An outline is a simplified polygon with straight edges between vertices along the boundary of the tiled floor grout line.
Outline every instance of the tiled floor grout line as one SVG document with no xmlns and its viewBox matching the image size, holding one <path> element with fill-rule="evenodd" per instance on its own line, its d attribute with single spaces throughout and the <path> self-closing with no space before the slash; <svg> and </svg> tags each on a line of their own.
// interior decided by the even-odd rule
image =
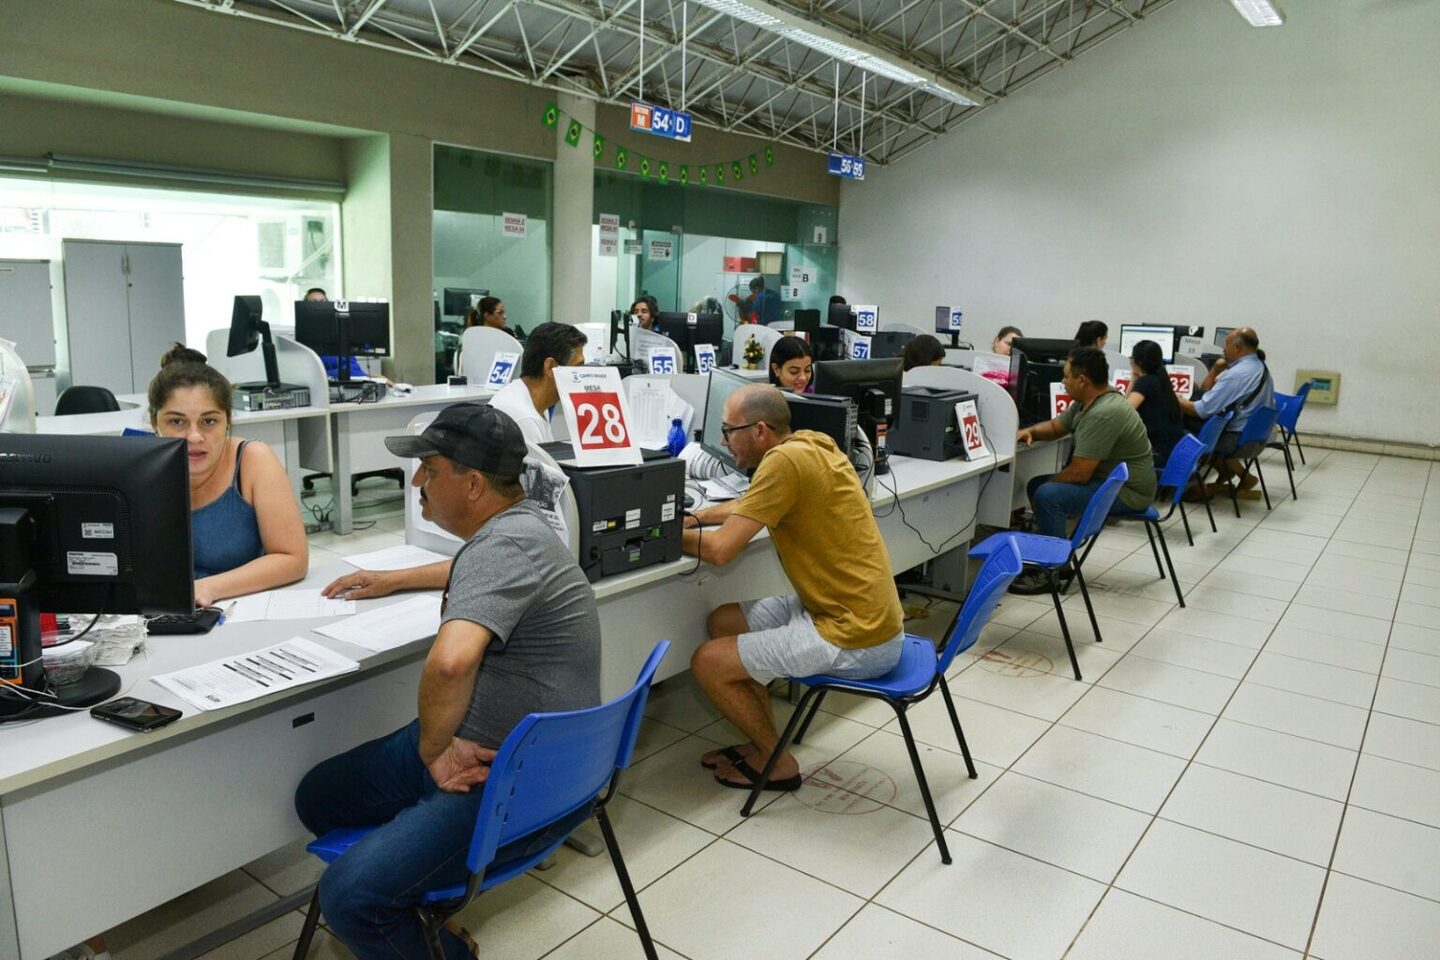
<svg viewBox="0 0 1440 960">
<path fill-rule="evenodd" d="M 1394 617 L 1399 611 L 1399 598 L 1393 612 L 1379 671 L 1377 675 L 1355 759 L 1330 854 L 1304 951 L 1304 957 L 1310 957 L 1332 874 L 1336 872 L 1334 866 L 1350 805 L 1350 801 L 1358 774 L 1358 769 L 1364 755 L 1365 743 L 1378 695 L 1380 681 L 1384 675 L 1384 665 L 1390 651 L 1390 641 L 1394 631 Z M 1408 574 L 1410 562 L 1410 555 L 1414 548 L 1418 523 L 1418 516 L 1416 526 L 1412 531 L 1405 568 Z"/>
<path fill-rule="evenodd" d="M 1234 688 L 1226 699 L 1225 703 L 1216 714 L 1205 734 L 1197 745 L 1195 750 L 1185 762 L 1185 766 L 1172 784 L 1165 797 L 1156 808 L 1155 812 L 1151 816 L 1150 820 L 1133 845 L 1122 863 L 1106 886 L 1105 890 L 1082 924 L 1080 928 L 1072 938 L 1062 955 L 1062 959 L 1069 954 L 1084 932 L 1093 918 L 1112 891 L 1116 889 L 1115 882 L 1121 876 L 1136 852 L 1143 843 L 1145 839 L 1156 822 L 1160 820 L 1160 812 L 1166 805 L 1181 781 L 1191 768 L 1196 762 L 1195 758 L 1204 747 L 1210 736 L 1219 722 L 1225 711 L 1244 682 L 1244 677 L 1249 675 L 1250 671 L 1268 643 L 1271 635 L 1278 626 L 1284 614 L 1282 610 L 1281 614 L 1275 621 L 1270 630 L 1267 634 L 1264 642 L 1256 650 L 1255 654 L 1246 670 L 1245 675 L 1240 678 L 1236 683 Z M 1211 918 L 1202 918 L 1208 921 L 1230 929 L 1238 929 Z M 1297 485 L 1297 489 L 1308 477 L 1308 472 L 1306 478 L 1301 478 Z M 1248 931 L 1238 931 L 1251 936 L 1258 936 Z M 1133 895 L 1139 895 L 1121 888 L 1123 892 Z M 1233 555 L 1234 547 L 1231 551 L 1227 552 L 1226 557 Z M 1258 529 L 1259 523 L 1249 532 L 1253 533 L 1255 529 Z M 1246 533 L 1246 539 L 1251 534 Z M 1260 937 L 1258 938 L 1263 940 L 1266 938 Z M 1315 562 L 1318 562 L 1318 555 Z M 1240 541 L 1243 543 L 1245 538 Z M 1167 907 L 1172 905 L 1165 904 Z M 1288 610 L 1288 601 L 1286 608 Z M 1238 548 L 1239 544 L 1235 546 Z"/>
</svg>

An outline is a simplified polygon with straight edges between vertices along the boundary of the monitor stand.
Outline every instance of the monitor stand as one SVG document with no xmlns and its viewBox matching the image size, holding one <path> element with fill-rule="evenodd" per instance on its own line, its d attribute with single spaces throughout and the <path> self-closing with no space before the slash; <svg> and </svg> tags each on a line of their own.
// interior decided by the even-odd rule
<svg viewBox="0 0 1440 960">
<path fill-rule="evenodd" d="M 121 679 L 117 673 L 105 668 L 91 667 L 77 680 L 68 684 L 50 687 L 55 696 L 55 705 L 38 707 L 24 715 L 24 719 L 35 719 L 78 712 L 106 701 L 120 691 Z"/>
</svg>

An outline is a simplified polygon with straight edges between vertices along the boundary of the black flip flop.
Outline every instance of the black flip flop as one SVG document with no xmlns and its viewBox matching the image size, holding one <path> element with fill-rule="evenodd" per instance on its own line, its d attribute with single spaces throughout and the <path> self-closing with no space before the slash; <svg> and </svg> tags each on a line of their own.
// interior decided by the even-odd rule
<svg viewBox="0 0 1440 960">
<path fill-rule="evenodd" d="M 747 779 L 746 783 L 734 783 L 716 776 L 715 781 L 723 786 L 735 789 L 751 790 L 760 778 L 760 773 L 742 759 L 731 763 L 734 769 Z M 802 776 L 798 773 L 790 777 L 778 780 L 772 779 L 765 784 L 763 791 L 792 792 L 799 790 L 802 784 Z"/>
<path fill-rule="evenodd" d="M 716 769 L 724 763 L 729 763 L 733 765 L 744 761 L 743 755 L 740 751 L 739 745 L 725 747 L 718 751 L 719 755 L 723 758 L 723 761 L 715 763 L 708 763 L 701 759 L 701 766 L 712 770 Z"/>
</svg>

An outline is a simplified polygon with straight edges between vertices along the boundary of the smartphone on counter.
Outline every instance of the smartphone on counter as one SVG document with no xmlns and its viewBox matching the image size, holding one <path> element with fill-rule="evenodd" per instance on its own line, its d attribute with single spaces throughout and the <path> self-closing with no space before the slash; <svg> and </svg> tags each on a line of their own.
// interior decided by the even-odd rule
<svg viewBox="0 0 1440 960">
<path fill-rule="evenodd" d="M 132 697 L 125 697 L 91 708 L 91 717 L 145 733 L 162 727 L 177 720 L 183 715 L 182 711 Z"/>
</svg>

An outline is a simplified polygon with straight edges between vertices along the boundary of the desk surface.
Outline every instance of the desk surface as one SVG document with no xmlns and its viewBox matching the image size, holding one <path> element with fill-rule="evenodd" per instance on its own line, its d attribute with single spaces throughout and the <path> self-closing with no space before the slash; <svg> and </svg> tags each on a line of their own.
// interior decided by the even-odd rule
<svg viewBox="0 0 1440 960">
<path fill-rule="evenodd" d="M 438 403 L 457 402 L 489 398 L 496 392 L 496 388 L 481 384 L 453 387 L 443 384 L 417 386 L 408 394 L 400 394 L 390 391 L 380 401 L 364 403 L 352 402 L 332 404 L 328 409 L 335 413 L 347 413 L 368 410 L 382 410 L 418 406 L 432 406 Z"/>
<path fill-rule="evenodd" d="M 129 394 L 116 397 L 122 404 L 122 410 L 99 413 L 36 417 L 36 434 L 92 435 L 119 434 L 126 428 L 150 430 L 151 426 L 147 418 L 148 398 L 143 394 Z M 313 406 L 263 411 L 236 411 L 234 421 L 238 425 L 294 420 L 329 415 L 330 407 Z"/>
</svg>

